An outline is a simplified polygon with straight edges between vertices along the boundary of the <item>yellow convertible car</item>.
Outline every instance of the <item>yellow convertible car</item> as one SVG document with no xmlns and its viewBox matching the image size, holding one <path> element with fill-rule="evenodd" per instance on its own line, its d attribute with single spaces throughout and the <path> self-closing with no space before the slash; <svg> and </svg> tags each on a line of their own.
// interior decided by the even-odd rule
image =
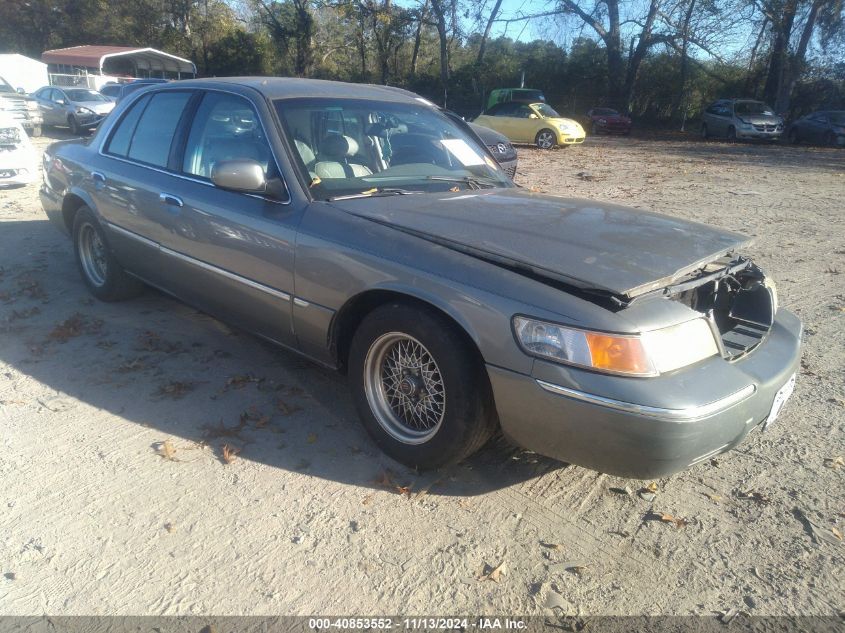
<svg viewBox="0 0 845 633">
<path fill-rule="evenodd" d="M 562 117 L 550 106 L 544 103 L 531 103 L 507 102 L 494 105 L 476 118 L 474 123 L 491 128 L 507 136 L 512 142 L 536 144 L 540 149 L 550 149 L 556 146 L 566 146 L 584 142 L 585 133 L 581 125 L 574 120 Z"/>
</svg>

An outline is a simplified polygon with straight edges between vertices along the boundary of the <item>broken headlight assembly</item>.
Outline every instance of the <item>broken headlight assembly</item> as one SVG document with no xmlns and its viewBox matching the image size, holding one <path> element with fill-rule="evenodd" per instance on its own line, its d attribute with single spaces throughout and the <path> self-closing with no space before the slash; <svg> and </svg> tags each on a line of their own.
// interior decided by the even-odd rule
<svg viewBox="0 0 845 633">
<path fill-rule="evenodd" d="M 578 366 L 606 373 L 642 377 L 654 376 L 681 368 L 718 354 L 719 350 L 711 328 L 704 318 L 698 318 L 668 327 L 633 335 L 599 332 L 570 327 L 516 315 L 513 320 L 514 333 L 519 346 L 528 354 L 560 363 Z"/>
</svg>

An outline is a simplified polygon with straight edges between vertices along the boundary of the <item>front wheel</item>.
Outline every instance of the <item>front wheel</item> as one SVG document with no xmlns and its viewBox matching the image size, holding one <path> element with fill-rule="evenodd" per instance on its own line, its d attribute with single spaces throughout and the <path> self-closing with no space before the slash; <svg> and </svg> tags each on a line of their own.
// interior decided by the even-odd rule
<svg viewBox="0 0 845 633">
<path fill-rule="evenodd" d="M 83 130 L 75 116 L 72 115 L 68 117 L 68 122 L 71 133 L 75 136 L 83 136 Z"/>
<path fill-rule="evenodd" d="M 110 250 L 103 230 L 91 209 L 84 205 L 76 213 L 73 226 L 73 236 L 74 252 L 78 268 L 89 291 L 97 298 L 104 301 L 116 301 L 129 298 L 138 294 L 144 288 L 140 282 L 126 273 Z"/>
<path fill-rule="evenodd" d="M 536 133 L 535 142 L 538 148 L 546 150 L 551 149 L 557 144 L 557 139 L 555 134 L 552 130 L 544 129 Z"/>
<path fill-rule="evenodd" d="M 391 303 L 378 308 L 366 317 L 354 335 L 349 356 L 349 382 L 355 404 L 364 427 L 383 451 L 392 458 L 412 468 L 431 469 L 459 462 L 479 449 L 493 434 L 496 424 L 489 384 L 482 362 L 454 325 L 432 310 L 403 303 Z"/>
</svg>

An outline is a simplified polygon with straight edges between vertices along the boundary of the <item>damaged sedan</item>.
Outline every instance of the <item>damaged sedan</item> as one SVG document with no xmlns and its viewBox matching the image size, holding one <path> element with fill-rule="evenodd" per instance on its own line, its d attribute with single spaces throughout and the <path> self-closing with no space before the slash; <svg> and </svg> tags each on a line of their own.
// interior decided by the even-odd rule
<svg viewBox="0 0 845 633">
<path fill-rule="evenodd" d="M 771 427 L 792 390 L 800 355 L 801 322 L 779 304 L 774 282 L 742 252 L 749 240 L 739 234 L 623 206 L 538 194 L 516 187 L 467 124 L 416 95 L 394 88 L 299 79 L 233 78 L 163 84 L 125 99 L 90 139 L 58 142 L 47 149 L 41 199 L 49 219 L 70 235 L 81 278 L 94 296 L 105 301 L 130 298 L 147 283 L 207 312 L 347 375 L 352 398 L 365 428 L 385 453 L 408 466 L 430 470 L 468 457 L 499 431 L 518 445 L 556 459 L 621 476 L 645 478 L 674 473 L 734 447 L 753 430 Z"/>
</svg>

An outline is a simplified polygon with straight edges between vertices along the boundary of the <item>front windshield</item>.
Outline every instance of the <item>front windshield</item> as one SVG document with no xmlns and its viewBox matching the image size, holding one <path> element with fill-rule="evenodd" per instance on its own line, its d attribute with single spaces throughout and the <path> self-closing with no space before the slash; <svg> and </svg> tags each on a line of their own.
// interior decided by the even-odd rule
<svg viewBox="0 0 845 633">
<path fill-rule="evenodd" d="M 82 89 L 72 89 L 68 90 L 64 90 L 70 101 L 78 102 L 108 101 L 105 97 L 99 93 L 92 90 Z"/>
<path fill-rule="evenodd" d="M 367 100 L 309 99 L 276 100 L 275 106 L 313 195 L 318 199 L 399 194 L 512 186 L 503 171 L 464 127 L 430 105 Z"/>
<path fill-rule="evenodd" d="M 532 104 L 532 106 L 535 110 L 539 112 L 542 117 L 547 118 L 561 118 L 561 115 L 555 111 L 552 107 L 547 104 L 543 103 Z"/>
<path fill-rule="evenodd" d="M 760 102 L 737 102 L 735 105 L 735 114 L 740 115 L 751 115 L 756 114 L 769 115 L 773 115 L 774 113 L 771 108 Z"/>
<path fill-rule="evenodd" d="M 593 111 L 593 115 L 604 116 L 615 116 L 619 114 L 616 110 L 611 109 L 607 108 L 598 108 Z"/>
</svg>

